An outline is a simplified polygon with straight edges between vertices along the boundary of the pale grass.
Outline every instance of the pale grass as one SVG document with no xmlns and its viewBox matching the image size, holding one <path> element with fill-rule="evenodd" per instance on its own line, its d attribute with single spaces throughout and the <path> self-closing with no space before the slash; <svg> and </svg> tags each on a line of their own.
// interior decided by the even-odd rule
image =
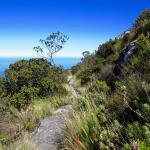
<svg viewBox="0 0 150 150">
<path fill-rule="evenodd" d="M 36 145 L 33 144 L 30 139 L 31 138 L 27 133 L 23 138 L 17 141 L 7 148 L 9 150 L 41 150 L 37 148 Z"/>
<path fill-rule="evenodd" d="M 43 101 L 39 101 L 35 103 L 34 103 L 33 107 L 32 112 L 36 119 L 40 120 L 49 115 L 52 115 L 55 110 L 55 106 L 53 105 L 48 101 L 41 100 Z"/>
<path fill-rule="evenodd" d="M 80 109 L 80 111 L 76 111 L 73 115 L 73 116 L 69 122 L 68 121 L 66 132 L 66 137 L 64 141 L 65 149 L 70 150 L 88 150 L 89 147 L 88 147 L 87 143 L 82 140 L 80 140 L 80 135 L 84 134 L 85 136 L 85 140 L 90 140 L 92 143 L 92 140 L 88 134 L 88 124 L 89 122 L 93 124 L 95 129 L 98 128 L 99 128 L 99 124 L 98 119 L 95 112 L 96 112 L 97 108 L 98 109 L 94 102 L 89 100 L 90 99 L 83 99 L 85 100 L 86 108 L 84 109 Z"/>
<path fill-rule="evenodd" d="M 0 130 L 9 134 L 10 134 L 10 137 L 14 137 L 14 136 L 22 140 L 17 141 L 17 142 L 12 139 L 10 139 L 10 141 L 9 145 L 13 145 L 12 146 L 10 150 L 36 150 L 35 148 L 29 140 L 28 142 L 29 136 L 28 139 L 26 135 L 24 138 L 24 132 L 32 133 L 37 127 L 42 120 L 43 119 L 48 116 L 50 116 L 61 106 L 68 103 L 68 99 L 62 98 L 64 97 L 60 97 L 54 96 L 56 97 L 50 97 L 42 99 L 39 98 L 39 99 L 32 100 L 31 104 L 29 105 L 27 109 L 23 109 L 20 111 L 12 107 L 11 110 L 11 112 L 5 120 L 5 122 L 2 122 L 0 125 Z M 2 145 L 0 142 L 0 150 L 2 149 Z M 8 149 L 7 147 L 4 149 Z"/>
</svg>

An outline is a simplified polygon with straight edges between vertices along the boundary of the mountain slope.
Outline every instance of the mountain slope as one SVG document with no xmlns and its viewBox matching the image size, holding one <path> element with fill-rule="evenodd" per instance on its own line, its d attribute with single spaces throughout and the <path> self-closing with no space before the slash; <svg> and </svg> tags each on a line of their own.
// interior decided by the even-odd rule
<svg viewBox="0 0 150 150">
<path fill-rule="evenodd" d="M 99 46 L 98 50 L 93 54 L 89 54 L 89 52 L 84 52 L 84 57 L 81 63 L 71 69 L 72 73 L 77 76 L 78 80 L 80 80 L 80 84 L 87 89 L 84 97 L 79 102 L 81 112 L 75 115 L 68 128 L 68 136 L 69 144 L 67 141 L 67 148 L 78 149 L 98 149 L 96 150 L 105 149 L 150 149 L 150 85 L 150 10 L 146 10 L 141 13 L 130 30 L 125 32 L 114 39 L 107 42 Z"/>
</svg>

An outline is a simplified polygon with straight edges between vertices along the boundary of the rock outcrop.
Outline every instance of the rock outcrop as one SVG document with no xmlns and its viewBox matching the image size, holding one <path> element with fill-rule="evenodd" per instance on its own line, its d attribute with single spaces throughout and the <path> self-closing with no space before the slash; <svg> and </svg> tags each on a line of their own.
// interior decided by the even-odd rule
<svg viewBox="0 0 150 150">
<path fill-rule="evenodd" d="M 130 58 L 136 53 L 137 53 L 138 49 L 136 45 L 136 41 L 134 41 L 130 43 L 127 47 L 123 48 L 121 52 L 117 61 L 115 62 L 116 64 L 114 68 L 114 71 L 113 71 L 115 75 L 119 75 L 121 72 L 121 68 L 122 70 L 123 64 L 124 64 L 128 61 L 129 61 Z"/>
</svg>

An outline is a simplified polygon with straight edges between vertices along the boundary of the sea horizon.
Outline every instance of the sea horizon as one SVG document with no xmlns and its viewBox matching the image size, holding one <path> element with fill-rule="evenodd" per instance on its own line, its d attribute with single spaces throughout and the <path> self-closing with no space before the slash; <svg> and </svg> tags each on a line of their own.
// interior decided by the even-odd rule
<svg viewBox="0 0 150 150">
<path fill-rule="evenodd" d="M 68 69 L 75 65 L 81 61 L 81 57 L 54 57 L 54 63 L 55 61 L 56 65 L 61 66 L 65 69 Z M 17 57 L 13 57 L 7 56 L 9 57 L 4 57 L 0 56 L 0 76 L 4 76 L 4 73 L 5 69 L 8 69 L 10 64 L 14 63 L 22 59 L 26 59 L 37 58 L 41 58 L 39 57 L 21 57 L 23 56 Z"/>
</svg>

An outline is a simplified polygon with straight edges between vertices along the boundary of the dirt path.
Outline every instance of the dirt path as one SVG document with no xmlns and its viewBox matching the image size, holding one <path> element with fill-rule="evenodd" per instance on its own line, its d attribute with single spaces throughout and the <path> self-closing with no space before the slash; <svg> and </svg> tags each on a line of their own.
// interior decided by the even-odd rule
<svg viewBox="0 0 150 150">
<path fill-rule="evenodd" d="M 69 85 L 69 89 L 71 90 L 69 90 L 71 93 L 71 98 L 77 98 L 81 97 L 85 94 L 87 90 L 86 87 L 82 86 L 81 86 L 79 82 L 81 82 L 75 77 L 77 76 L 73 75 L 69 72 L 68 79 Z"/>
<path fill-rule="evenodd" d="M 79 97 L 79 93 L 77 92 L 76 85 L 76 80 L 75 75 L 74 77 L 71 73 L 68 77 L 69 86 L 71 94 L 71 98 L 75 98 Z"/>
</svg>

